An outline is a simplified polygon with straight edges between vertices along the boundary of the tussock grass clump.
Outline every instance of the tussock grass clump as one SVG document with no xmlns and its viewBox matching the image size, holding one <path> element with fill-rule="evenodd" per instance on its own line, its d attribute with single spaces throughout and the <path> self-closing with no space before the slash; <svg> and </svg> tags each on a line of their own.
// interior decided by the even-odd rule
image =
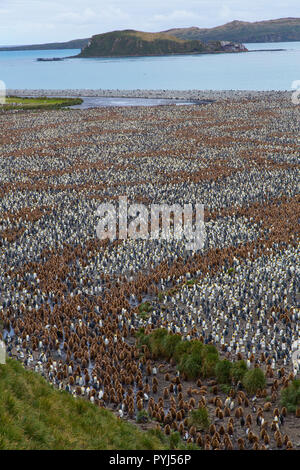
<svg viewBox="0 0 300 470">
<path fill-rule="evenodd" d="M 158 329 L 147 335 L 144 334 L 143 328 L 138 334 L 138 346 L 147 346 L 151 354 L 154 359 L 163 358 L 168 360 L 172 358 L 176 361 L 178 370 L 189 379 L 195 379 L 199 377 L 212 377 L 215 373 L 215 367 L 218 360 L 218 353 L 216 348 L 211 345 L 205 345 L 198 340 L 187 341 L 182 339 L 180 335 L 169 334 L 167 330 L 163 329 Z"/>
<path fill-rule="evenodd" d="M 33 372 L 25 370 L 21 364 L 8 358 L 6 365 L 0 366 L 0 449 L 13 450 L 42 449 L 94 449 L 98 450 L 113 449 L 123 450 L 148 449 L 165 449 L 169 447 L 169 442 L 166 438 L 162 438 L 151 431 L 141 431 L 138 427 L 117 418 L 112 412 L 98 407 L 80 398 L 75 399 L 66 392 L 56 390 L 40 376 Z"/>
<path fill-rule="evenodd" d="M 289 412 L 296 412 L 297 409 L 300 405 L 300 380 L 298 379 L 299 380 L 294 380 L 289 386 L 282 391 L 281 396 L 281 402 L 282 406 L 285 406 Z"/>
<path fill-rule="evenodd" d="M 266 380 L 264 372 L 259 368 L 253 368 L 255 369 L 248 370 L 245 374 L 242 381 L 245 388 L 247 392 L 253 394 L 257 392 L 258 390 L 262 390 L 265 386 L 266 384 Z"/>
<path fill-rule="evenodd" d="M 157 359 L 162 358 L 168 360 L 173 359 L 177 364 L 178 370 L 189 380 L 200 378 L 204 378 L 215 377 L 220 384 L 230 384 L 242 380 L 247 370 L 247 364 L 243 361 L 231 362 L 227 360 L 220 360 L 218 352 L 216 347 L 210 344 L 205 345 L 201 341 L 196 339 L 189 341 L 183 339 L 181 335 L 169 333 L 166 329 L 157 329 L 146 335 L 145 331 L 142 327 L 137 334 L 137 346 L 141 349 L 147 347 L 153 359 Z"/>
<path fill-rule="evenodd" d="M 238 361 L 237 361 L 232 364 L 231 372 L 231 376 L 235 382 L 242 381 L 244 376 L 248 370 L 246 362 L 244 360 L 240 360 Z"/>
<path fill-rule="evenodd" d="M 206 407 L 202 407 L 198 409 L 191 410 L 189 414 L 188 421 L 189 426 L 194 426 L 196 427 L 198 431 L 206 430 L 209 426 L 210 425 L 210 421 L 208 411 Z"/>
<path fill-rule="evenodd" d="M 142 409 L 144 410 L 140 410 L 137 414 L 136 421 L 138 423 L 147 423 L 149 420 L 150 419 L 148 414 L 146 410 Z"/>
<path fill-rule="evenodd" d="M 232 363 L 229 361 L 225 359 L 226 360 L 219 361 L 216 365 L 215 371 L 216 373 L 216 377 L 218 382 L 224 384 L 230 384 L 232 379 Z"/>
<path fill-rule="evenodd" d="M 216 365 L 215 373 L 217 381 L 221 384 L 227 385 L 232 384 L 232 382 L 236 383 L 243 380 L 243 378 L 248 369 L 245 361 L 242 360 L 234 362 L 231 362 L 225 359 L 226 360 L 219 361 Z"/>
</svg>

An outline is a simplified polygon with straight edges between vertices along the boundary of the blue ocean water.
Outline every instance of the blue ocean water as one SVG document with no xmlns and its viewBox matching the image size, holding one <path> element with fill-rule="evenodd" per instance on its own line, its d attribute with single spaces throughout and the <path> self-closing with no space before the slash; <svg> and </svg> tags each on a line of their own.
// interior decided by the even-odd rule
<svg viewBox="0 0 300 470">
<path fill-rule="evenodd" d="M 249 50 L 259 50 L 258 52 L 229 54 L 187 55 L 155 57 L 119 58 L 75 59 L 67 59 L 55 62 L 39 62 L 35 60 L 40 57 L 63 57 L 76 55 L 80 50 L 63 50 L 0 52 L 0 80 L 4 81 L 7 88 L 14 89 L 165 89 L 201 89 L 228 90 L 232 89 L 243 90 L 290 90 L 293 80 L 300 80 L 300 42 L 276 43 L 246 44 Z M 285 49 L 282 51 L 274 51 L 274 49 Z"/>
</svg>

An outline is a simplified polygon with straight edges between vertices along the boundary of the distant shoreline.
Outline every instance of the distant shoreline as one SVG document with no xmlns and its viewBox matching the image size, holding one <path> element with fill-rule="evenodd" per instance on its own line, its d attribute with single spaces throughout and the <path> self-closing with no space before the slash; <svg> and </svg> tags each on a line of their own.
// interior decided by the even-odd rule
<svg viewBox="0 0 300 470">
<path fill-rule="evenodd" d="M 185 56 L 190 55 L 197 56 L 195 55 L 226 54 L 235 54 L 253 52 L 274 52 L 285 51 L 288 49 L 262 49 L 242 51 L 217 51 L 203 52 L 175 53 L 165 54 L 157 55 L 159 54 L 138 55 L 118 56 L 114 55 L 92 56 L 86 56 L 86 57 L 78 55 L 73 56 L 69 56 L 58 58 L 59 57 L 48 58 L 44 58 L 40 57 L 35 60 L 39 62 L 43 62 L 62 61 L 68 59 L 106 59 L 110 58 L 123 59 L 137 58 L 152 57 L 160 57 L 181 56 Z"/>
<path fill-rule="evenodd" d="M 236 101 L 246 99 L 251 99 L 255 98 L 265 100 L 271 99 L 277 97 L 285 98 L 290 101 L 293 91 L 289 90 L 281 91 L 272 90 L 268 91 L 244 90 L 175 90 L 162 89 L 160 90 L 134 89 L 130 90 L 112 89 L 52 89 L 7 89 L 7 95 L 38 97 L 46 96 L 47 97 L 83 97 L 124 98 L 163 99 L 174 100 L 174 105 L 178 101 Z"/>
</svg>

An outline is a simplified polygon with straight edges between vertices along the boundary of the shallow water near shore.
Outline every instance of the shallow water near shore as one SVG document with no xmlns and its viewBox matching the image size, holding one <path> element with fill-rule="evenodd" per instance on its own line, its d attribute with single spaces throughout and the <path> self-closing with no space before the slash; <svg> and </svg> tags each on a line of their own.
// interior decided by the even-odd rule
<svg viewBox="0 0 300 470">
<path fill-rule="evenodd" d="M 69 57 L 78 54 L 80 50 L 61 50 L 0 52 L 0 80 L 4 81 L 7 88 L 22 89 L 123 89 L 156 89 L 185 90 L 190 89 L 209 90 L 290 90 L 292 82 L 300 79 L 300 42 L 278 43 L 246 44 L 248 49 L 256 52 L 250 53 L 181 55 L 150 57 L 74 59 L 70 58 L 55 62 L 37 62 L 37 58 Z"/>
<path fill-rule="evenodd" d="M 202 104 L 206 104 L 211 101 L 197 100 L 192 100 L 188 101 L 180 100 L 169 99 L 141 98 L 107 97 L 80 97 L 83 99 L 83 103 L 79 105 L 72 106 L 69 108 L 76 109 L 87 109 L 95 107 L 105 107 L 126 106 L 124 107 L 133 106 L 155 106 L 176 105 L 180 106 L 181 105 Z"/>
</svg>

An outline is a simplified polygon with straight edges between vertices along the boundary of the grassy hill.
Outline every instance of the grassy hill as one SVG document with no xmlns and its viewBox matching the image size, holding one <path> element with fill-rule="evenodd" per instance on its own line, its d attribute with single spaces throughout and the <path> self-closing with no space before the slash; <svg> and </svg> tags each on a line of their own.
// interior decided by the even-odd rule
<svg viewBox="0 0 300 470">
<path fill-rule="evenodd" d="M 218 41 L 222 40 L 239 42 L 243 43 L 248 42 L 273 42 L 296 41 L 300 41 L 300 18 L 282 18 L 280 19 L 255 22 L 233 21 L 224 25 L 213 28 L 207 28 L 203 29 L 195 27 L 171 29 L 164 32 L 168 35 L 176 36 L 181 39 L 198 40 L 206 42 L 211 41 Z"/>
<path fill-rule="evenodd" d="M 222 51 L 222 48 L 219 42 L 204 44 L 198 40 L 187 40 L 171 36 L 164 33 L 148 33 L 131 30 L 126 30 L 122 31 L 115 31 L 103 34 L 96 35 L 92 37 L 89 43 L 81 52 L 77 57 L 86 57 L 139 56 L 174 54 L 199 53 Z"/>
<path fill-rule="evenodd" d="M 119 419 L 111 412 L 100 408 L 80 398 L 73 399 L 70 394 L 56 390 L 40 376 L 33 372 L 25 370 L 21 364 L 16 361 L 9 359 L 6 365 L 0 365 L 0 449 L 104 449 L 132 450 L 137 449 L 167 449 L 167 440 L 155 431 L 142 431 L 137 427 Z"/>
</svg>

